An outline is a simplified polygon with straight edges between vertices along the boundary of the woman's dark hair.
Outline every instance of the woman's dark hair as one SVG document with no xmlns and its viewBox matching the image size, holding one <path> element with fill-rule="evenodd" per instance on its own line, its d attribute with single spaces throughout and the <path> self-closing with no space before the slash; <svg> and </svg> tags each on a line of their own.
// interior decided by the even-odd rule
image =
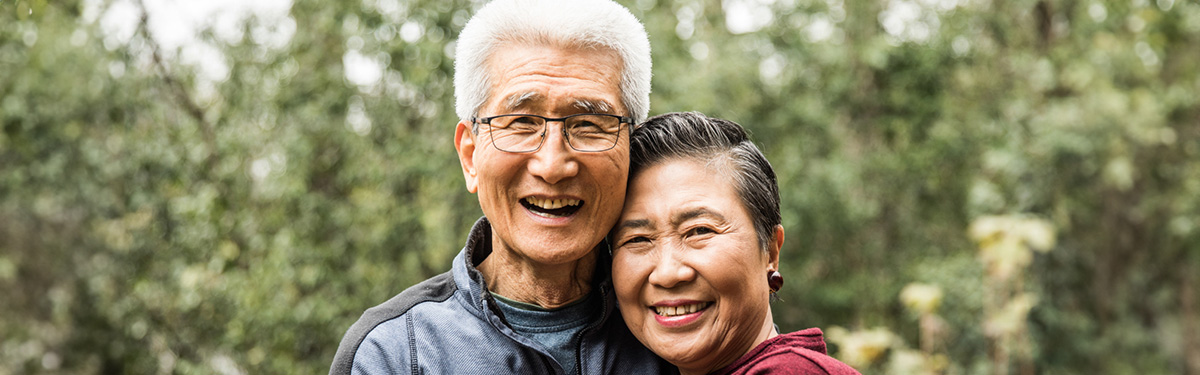
<svg viewBox="0 0 1200 375">
<path fill-rule="evenodd" d="M 760 247 L 765 250 L 774 237 L 774 228 L 781 224 L 780 201 L 776 176 L 770 164 L 762 153 L 749 139 L 747 133 L 741 125 L 724 119 L 712 118 L 697 112 L 674 112 L 650 118 L 635 131 L 631 140 L 631 157 L 630 180 L 646 168 L 665 161 L 681 158 L 700 161 L 730 177 L 743 206 L 748 212 L 753 220 Z"/>
</svg>

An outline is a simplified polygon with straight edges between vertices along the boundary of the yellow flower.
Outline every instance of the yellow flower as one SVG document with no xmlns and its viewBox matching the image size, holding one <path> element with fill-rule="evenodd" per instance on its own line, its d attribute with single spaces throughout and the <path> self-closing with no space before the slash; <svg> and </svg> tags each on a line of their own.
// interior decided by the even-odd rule
<svg viewBox="0 0 1200 375">
<path fill-rule="evenodd" d="M 1047 221 L 1039 219 L 1024 219 L 1019 222 L 1016 231 L 1018 234 L 1032 249 L 1044 252 L 1048 251 L 1055 246 L 1055 235 L 1053 226 Z"/>
<path fill-rule="evenodd" d="M 976 219 L 970 224 L 968 231 L 970 238 L 979 243 L 990 241 L 995 237 L 1002 234 L 1010 226 L 1011 219 L 1003 216 L 984 216 Z"/>
<path fill-rule="evenodd" d="M 1031 263 L 1032 257 L 1031 251 L 1047 252 L 1054 247 L 1055 241 L 1054 228 L 1050 223 L 1042 219 L 1007 216 L 986 216 L 975 219 L 968 229 L 969 236 L 979 244 L 980 257 L 992 277 L 1003 280 L 1011 277 Z"/>
<path fill-rule="evenodd" d="M 883 327 L 879 327 L 869 330 L 848 331 L 844 328 L 835 326 L 829 329 L 829 339 L 839 346 L 838 358 L 849 365 L 856 368 L 867 368 L 882 357 L 885 352 L 898 340 L 895 334 Z"/>
<path fill-rule="evenodd" d="M 982 244 L 980 248 L 980 257 L 987 269 L 989 276 L 1005 281 L 1030 264 L 1032 257 L 1031 251 L 1015 236 L 1002 236 L 997 240 Z"/>
<path fill-rule="evenodd" d="M 999 337 L 1013 334 L 1020 331 L 1024 326 L 1030 311 L 1037 303 L 1037 297 L 1031 293 L 1023 293 L 1010 300 L 997 312 L 989 317 L 984 323 L 983 329 L 985 334 L 991 337 Z"/>
<path fill-rule="evenodd" d="M 888 362 L 889 374 L 925 374 L 929 372 L 925 371 L 927 366 L 925 355 L 919 351 L 908 349 L 897 350 L 892 353 Z"/>
<path fill-rule="evenodd" d="M 934 313 L 939 308 L 943 298 L 943 292 L 940 287 L 935 285 L 919 283 L 910 283 L 901 290 L 900 297 L 901 302 L 911 311 L 921 314 L 927 314 Z"/>
</svg>

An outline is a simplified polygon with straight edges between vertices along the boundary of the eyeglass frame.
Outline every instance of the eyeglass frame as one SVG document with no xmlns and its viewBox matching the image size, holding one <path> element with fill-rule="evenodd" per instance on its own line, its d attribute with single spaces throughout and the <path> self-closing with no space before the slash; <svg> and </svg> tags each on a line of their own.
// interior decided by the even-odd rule
<svg viewBox="0 0 1200 375">
<path fill-rule="evenodd" d="M 469 119 L 472 123 L 472 133 L 479 134 L 479 124 L 492 125 L 490 122 L 496 118 L 514 116 L 528 116 L 542 119 L 543 121 L 539 142 L 536 148 L 528 151 L 511 151 L 501 148 L 495 144 L 495 138 L 490 131 L 488 136 L 493 146 L 498 150 L 504 152 L 521 154 L 537 152 L 545 142 L 549 122 L 563 122 L 562 132 L 564 140 L 571 149 L 580 152 L 604 152 L 613 149 L 619 141 L 622 124 L 629 124 L 631 133 L 636 123 L 632 117 L 603 113 L 581 113 L 555 118 L 532 114 L 525 114 L 515 113 L 513 114 L 505 114 L 486 117 L 472 117 Z M 600 150 L 581 150 L 575 147 L 571 142 L 571 135 L 567 132 L 566 120 L 573 117 L 581 116 L 594 115 L 616 118 L 619 120 L 615 139 L 612 145 L 607 148 Z"/>
</svg>

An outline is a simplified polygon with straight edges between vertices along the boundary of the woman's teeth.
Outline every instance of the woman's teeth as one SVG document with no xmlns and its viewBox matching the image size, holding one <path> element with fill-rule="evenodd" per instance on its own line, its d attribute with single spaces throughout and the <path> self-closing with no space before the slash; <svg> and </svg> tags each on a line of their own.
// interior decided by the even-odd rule
<svg viewBox="0 0 1200 375">
<path fill-rule="evenodd" d="M 556 209 L 568 206 L 575 206 L 580 204 L 580 200 L 576 199 L 544 199 L 529 197 L 525 198 L 526 202 L 543 209 Z"/>
<path fill-rule="evenodd" d="M 652 306 L 657 315 L 668 317 L 690 314 L 697 312 L 707 307 L 709 303 L 705 302 L 701 303 L 677 306 Z"/>
</svg>

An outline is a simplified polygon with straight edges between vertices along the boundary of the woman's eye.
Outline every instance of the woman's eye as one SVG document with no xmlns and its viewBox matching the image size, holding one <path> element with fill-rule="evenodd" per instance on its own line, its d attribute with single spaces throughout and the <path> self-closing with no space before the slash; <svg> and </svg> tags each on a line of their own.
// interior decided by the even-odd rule
<svg viewBox="0 0 1200 375">
<path fill-rule="evenodd" d="M 717 232 L 711 228 L 707 227 L 697 227 L 689 230 L 686 234 L 689 236 L 696 236 L 710 234 L 714 234 Z"/>
<path fill-rule="evenodd" d="M 638 236 L 624 240 L 624 242 L 620 242 L 616 250 L 624 252 L 627 254 L 644 254 L 651 249 L 654 249 L 654 243 L 650 242 L 650 237 Z"/>
<path fill-rule="evenodd" d="M 640 254 L 647 251 L 653 247 L 652 243 L 649 237 L 643 236 L 634 236 L 617 243 L 619 244 L 616 249 L 624 252 L 628 252 L 631 254 Z"/>
<path fill-rule="evenodd" d="M 624 246 L 634 244 L 643 243 L 647 243 L 649 242 L 649 238 L 642 236 L 637 236 L 626 240 L 622 242 L 620 246 Z"/>
</svg>

